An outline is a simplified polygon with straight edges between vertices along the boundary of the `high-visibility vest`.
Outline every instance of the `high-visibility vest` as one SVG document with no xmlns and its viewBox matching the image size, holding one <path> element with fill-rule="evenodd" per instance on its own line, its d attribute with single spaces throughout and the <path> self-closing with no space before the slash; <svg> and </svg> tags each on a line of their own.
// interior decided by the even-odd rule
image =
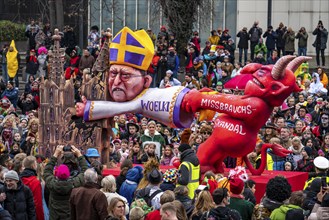
<svg viewBox="0 0 329 220">
<path fill-rule="evenodd" d="M 314 179 L 317 178 L 322 178 L 319 176 L 315 177 L 313 177 L 305 183 L 304 187 L 304 191 L 308 186 L 310 186 Z M 327 186 L 329 183 L 329 177 L 326 177 Z"/>
<path fill-rule="evenodd" d="M 195 190 L 199 187 L 200 171 L 200 165 L 196 166 L 195 166 L 190 162 L 184 162 L 186 161 L 182 162 L 179 168 L 180 169 L 182 165 L 184 165 L 188 168 L 189 172 L 189 181 L 187 187 L 189 191 L 189 192 L 188 196 L 192 199 L 194 198 Z M 179 185 L 178 183 L 177 185 Z"/>
</svg>

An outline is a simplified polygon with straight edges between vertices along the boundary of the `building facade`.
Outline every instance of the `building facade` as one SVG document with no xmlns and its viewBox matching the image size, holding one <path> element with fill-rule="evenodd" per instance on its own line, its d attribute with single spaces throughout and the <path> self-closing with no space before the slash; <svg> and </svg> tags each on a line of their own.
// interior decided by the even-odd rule
<svg viewBox="0 0 329 220">
<path fill-rule="evenodd" d="M 132 29 L 147 28 L 151 28 L 156 34 L 159 30 L 161 25 L 166 25 L 166 21 L 161 12 L 155 11 L 153 0 L 91 0 L 88 9 L 88 26 L 97 25 L 102 29 L 111 28 L 114 34 L 118 32 L 123 26 L 127 26 Z M 267 28 L 268 4 L 269 0 L 208 0 L 209 12 L 204 16 L 199 16 L 198 22 L 195 25 L 195 30 L 199 31 L 201 36 L 202 46 L 210 34 L 210 30 L 219 28 L 223 29 L 228 28 L 231 36 L 236 40 L 236 33 L 244 27 L 251 28 L 255 20 L 260 21 L 260 26 L 265 31 Z M 325 28 L 329 27 L 329 0 L 271 0 L 272 4 L 272 11 L 271 24 L 275 29 L 281 21 L 286 25 L 284 26 L 291 27 L 296 33 L 301 27 L 305 27 L 309 35 L 308 44 L 308 54 L 315 54 L 315 49 L 311 46 L 315 39 L 312 33 L 320 19 L 323 21 Z M 329 55 L 329 50 L 325 50 L 326 54 Z M 296 39 L 296 51 L 298 41 Z"/>
</svg>

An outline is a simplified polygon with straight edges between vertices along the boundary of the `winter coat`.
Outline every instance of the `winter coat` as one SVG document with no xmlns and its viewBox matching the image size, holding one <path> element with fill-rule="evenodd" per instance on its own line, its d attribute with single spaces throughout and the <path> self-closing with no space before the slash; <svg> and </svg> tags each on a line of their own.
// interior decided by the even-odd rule
<svg viewBox="0 0 329 220">
<path fill-rule="evenodd" d="M 251 28 L 250 29 L 248 33 L 250 36 L 250 42 L 255 43 L 257 43 L 261 37 L 262 33 L 262 29 L 258 27 L 254 26 Z"/>
<path fill-rule="evenodd" d="M 264 54 L 262 55 L 265 56 L 266 56 L 267 51 L 267 47 L 262 43 L 258 43 L 255 47 L 254 51 L 256 56 L 260 53 Z"/>
<path fill-rule="evenodd" d="M 277 33 L 273 31 L 271 33 L 267 31 L 263 34 L 263 38 L 267 37 L 266 38 L 266 45 L 267 49 L 271 50 L 275 49 L 275 45 L 277 36 Z"/>
<path fill-rule="evenodd" d="M 286 52 L 295 52 L 295 34 L 293 31 L 290 33 L 286 32 L 283 36 L 284 42 L 285 40 L 285 45 L 284 47 Z"/>
<path fill-rule="evenodd" d="M 143 176 L 142 171 L 143 171 L 142 167 L 138 166 L 137 166 L 127 171 L 126 178 L 126 179 L 123 183 L 120 188 L 119 194 L 127 199 L 129 206 L 132 202 L 134 197 L 134 194 L 137 188 L 139 182 Z"/>
<path fill-rule="evenodd" d="M 160 152 L 161 154 L 162 147 L 166 146 L 165 145 L 165 141 L 163 137 L 159 132 L 155 131 L 155 132 L 154 136 L 150 136 L 149 132 L 147 129 L 144 133 L 144 135 L 142 135 L 140 139 L 142 143 L 147 142 L 156 142 L 160 144 Z"/>
<path fill-rule="evenodd" d="M 27 56 L 26 61 L 26 73 L 33 75 L 36 75 L 37 72 L 39 67 L 38 61 L 36 57 L 34 56 L 30 57 L 32 56 Z"/>
<path fill-rule="evenodd" d="M 280 220 L 285 219 L 287 212 L 292 209 L 302 209 L 298 206 L 290 204 L 286 205 L 284 205 L 286 204 L 282 205 L 278 208 L 272 211 L 272 212 L 270 216 L 271 220 Z"/>
<path fill-rule="evenodd" d="M 71 212 L 71 219 L 82 220 L 91 220 L 89 219 L 98 220 L 104 220 L 108 214 L 107 210 L 108 204 L 105 194 L 99 190 L 100 186 L 96 183 L 87 182 L 81 187 L 76 188 L 72 190 L 70 198 Z"/>
<path fill-rule="evenodd" d="M 37 174 L 35 170 L 27 168 L 25 168 L 23 172 L 20 175 L 22 181 L 25 185 L 29 187 L 32 192 L 35 206 L 36 214 L 36 219 L 39 220 L 44 220 L 44 213 L 42 199 L 42 187 L 40 182 L 37 178 Z"/>
<path fill-rule="evenodd" d="M 186 211 L 188 217 L 190 217 L 194 209 L 194 206 L 192 202 L 193 202 L 192 199 L 189 198 L 189 196 L 186 196 L 176 195 L 175 199 L 179 201 L 183 204 L 184 208 Z"/>
<path fill-rule="evenodd" d="M 180 158 L 182 164 L 184 162 L 189 162 L 193 164 L 193 166 L 197 166 L 200 164 L 195 152 L 191 149 L 190 149 L 183 151 Z M 177 183 L 181 185 L 188 185 L 190 177 L 188 168 L 184 165 L 181 165 L 179 171 L 180 175 L 178 178 L 178 179 Z"/>
<path fill-rule="evenodd" d="M 120 188 L 123 183 L 126 179 L 126 176 L 125 176 L 121 174 L 120 175 L 116 177 L 116 183 L 117 189 L 117 193 L 119 193 Z"/>
<path fill-rule="evenodd" d="M 283 36 L 286 30 L 286 28 L 278 28 L 276 29 L 277 37 L 276 44 L 277 48 L 281 48 L 280 49 L 284 48 L 285 42 L 283 38 Z"/>
<path fill-rule="evenodd" d="M 39 67 L 38 69 L 38 73 L 41 77 L 41 75 L 44 76 L 46 75 L 47 61 L 47 56 L 46 54 L 42 54 L 38 56 L 37 59 Z"/>
<path fill-rule="evenodd" d="M 6 195 L 6 199 L 4 202 L 4 209 L 8 211 L 11 215 L 13 220 L 36 220 L 36 216 L 35 207 L 33 199 L 33 195 L 29 187 L 24 185 L 20 180 L 17 184 L 17 188 L 16 190 L 12 189 L 8 189 L 5 185 L 4 187 L 4 191 Z"/>
<path fill-rule="evenodd" d="M 87 56 L 83 56 L 80 58 L 79 65 L 79 70 L 81 74 L 85 68 L 92 68 L 94 64 L 95 60 L 95 58 L 91 55 Z"/>
<path fill-rule="evenodd" d="M 34 99 L 30 102 L 23 101 L 22 99 L 19 99 L 17 103 L 17 105 L 22 111 L 23 116 L 24 114 L 25 116 L 26 112 L 30 112 L 32 110 L 36 110 L 38 107 L 38 103 Z"/>
<path fill-rule="evenodd" d="M 313 35 L 316 35 L 316 37 L 315 41 L 312 45 L 317 48 L 322 49 L 326 49 L 327 45 L 328 36 L 328 32 L 327 29 L 324 28 L 322 31 L 320 29 L 316 28 L 313 32 Z"/>
<path fill-rule="evenodd" d="M 217 220 L 240 220 L 242 219 L 239 213 L 235 210 L 231 209 L 227 207 L 223 207 L 219 206 L 217 207 L 212 209 L 208 212 L 204 213 L 201 218 L 202 220 L 207 219 L 211 219 L 211 217 L 212 217 Z"/>
<path fill-rule="evenodd" d="M 296 36 L 296 39 L 300 39 L 298 41 L 298 47 L 301 48 L 307 48 L 307 44 L 308 36 L 307 32 L 298 32 Z"/>
<path fill-rule="evenodd" d="M 78 159 L 81 170 L 77 176 L 71 177 L 67 180 L 60 180 L 55 177 L 53 173 L 55 166 L 57 162 L 57 157 L 52 157 L 46 166 L 44 172 L 44 178 L 46 185 L 50 192 L 49 203 L 50 220 L 71 220 L 70 209 L 70 205 L 69 200 L 72 189 L 78 187 L 82 186 L 84 183 L 84 173 L 88 168 L 85 158 L 82 156 L 78 158 Z"/>
<path fill-rule="evenodd" d="M 14 88 L 10 90 L 6 89 L 2 94 L 1 98 L 6 97 L 8 98 L 11 103 L 15 108 L 17 107 L 18 95 L 18 89 L 16 88 Z"/>
<path fill-rule="evenodd" d="M 13 220 L 13 219 L 8 211 L 6 210 L 2 207 L 0 207 L 0 219 L 3 220 Z"/>
<path fill-rule="evenodd" d="M 269 218 L 273 210 L 280 207 L 284 203 L 276 201 L 270 199 L 265 196 L 262 200 L 260 204 L 258 204 L 254 207 L 252 219 L 258 220 L 263 219 Z"/>
<path fill-rule="evenodd" d="M 243 220 L 250 220 L 252 216 L 254 205 L 254 204 L 241 198 L 238 198 L 231 196 L 230 203 L 228 206 L 230 208 L 235 210 L 239 212 Z"/>
</svg>

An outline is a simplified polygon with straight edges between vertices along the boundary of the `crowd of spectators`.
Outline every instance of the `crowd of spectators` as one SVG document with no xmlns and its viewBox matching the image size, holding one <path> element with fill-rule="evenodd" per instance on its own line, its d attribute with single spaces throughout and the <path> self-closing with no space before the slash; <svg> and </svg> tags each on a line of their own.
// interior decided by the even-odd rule
<svg viewBox="0 0 329 220">
<path fill-rule="evenodd" d="M 322 67 L 318 67 L 315 73 L 311 73 L 309 63 L 305 63 L 295 72 L 297 84 L 303 91 L 290 95 L 281 107 L 275 108 L 267 123 L 259 132 L 259 139 L 254 151 L 247 156 L 257 169 L 262 162 L 261 150 L 264 143 L 278 143 L 293 153 L 286 157 L 278 157 L 269 150 L 267 153 L 266 170 L 309 172 L 309 179 L 305 184 L 305 191 L 292 192 L 290 184 L 284 177 L 276 177 L 267 182 L 266 193 L 260 203 L 256 204 L 255 194 L 255 183 L 251 180 L 244 182 L 238 178 L 225 179 L 223 174 L 206 173 L 200 180 L 200 185 L 195 191 L 191 183 L 192 175 L 187 168 L 178 165 L 178 160 L 197 167 L 199 163 L 195 155 L 199 146 L 212 134 L 214 123 L 195 119 L 185 144 L 182 144 L 185 130 L 171 128 L 138 114 L 123 114 L 114 117 L 113 139 L 109 140 L 110 166 L 120 166 L 120 175 L 103 177 L 101 172 L 106 165 L 99 162 L 100 156 L 96 148 L 89 148 L 84 155 L 74 146 L 58 146 L 50 159 L 39 155 L 37 110 L 39 106 L 39 85 L 41 77 L 47 77 L 48 71 L 47 66 L 48 52 L 52 47 L 52 32 L 48 23 L 42 28 L 33 21 L 26 27 L 26 35 L 29 40 L 29 49 L 26 59 L 26 70 L 27 80 L 24 93 L 19 94 L 19 84 L 6 76 L 6 55 L 10 45 L 4 45 L 1 54 L 3 76 L 0 85 L 2 97 L 0 104 L 1 139 L 0 146 L 0 178 L 1 185 L 0 204 L 0 217 L 4 219 L 125 219 L 196 219 L 302 219 L 306 216 L 310 219 L 327 219 L 329 215 L 329 189 L 322 183 L 329 182 L 328 174 L 329 162 L 329 115 L 328 78 Z M 157 36 L 150 28 L 147 32 L 154 43 L 156 50 L 152 63 L 148 70 L 153 80 L 152 87 L 164 88 L 174 86 L 182 86 L 192 89 L 211 88 L 220 93 L 232 93 L 241 95 L 243 92 L 223 88 L 230 79 L 239 75 L 243 65 L 253 62 L 265 64 L 273 64 L 283 55 L 295 53 L 294 42 L 298 38 L 298 55 L 306 55 L 308 32 L 302 27 L 296 35 L 291 28 L 286 28 L 281 22 L 275 32 L 271 25 L 264 34 L 257 21 L 249 30 L 244 27 L 238 34 L 239 62 L 235 62 L 235 43 L 228 30 L 213 30 L 203 48 L 198 32 L 194 31 L 184 54 L 176 54 L 177 42 L 174 35 L 164 25 Z M 62 36 L 61 47 L 65 48 L 66 57 L 63 74 L 66 80 L 73 78 L 76 86 L 81 85 L 82 75 L 90 72 L 105 39 L 105 29 L 100 32 L 97 26 L 92 27 L 88 36 L 88 46 L 82 50 L 77 45 L 73 29 L 67 25 L 60 34 Z M 322 65 L 325 66 L 324 53 L 326 46 L 328 32 L 320 21 L 313 33 L 316 37 L 314 44 L 317 54 L 317 64 L 320 66 L 319 54 L 322 56 Z M 237 166 L 244 166 L 240 159 L 228 157 L 225 161 L 225 167 L 233 169 Z M 159 165 L 175 167 L 164 171 L 160 169 Z M 184 81 L 178 80 L 180 71 L 184 73 Z M 75 97 L 76 101 L 82 100 L 78 91 Z M 249 43 L 251 52 L 248 60 Z M 266 38 L 265 45 L 261 37 Z"/>
</svg>

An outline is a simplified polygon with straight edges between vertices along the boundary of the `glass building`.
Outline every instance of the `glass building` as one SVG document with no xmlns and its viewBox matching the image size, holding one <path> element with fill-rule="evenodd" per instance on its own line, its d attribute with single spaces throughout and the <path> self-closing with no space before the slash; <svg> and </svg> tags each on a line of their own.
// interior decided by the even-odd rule
<svg viewBox="0 0 329 220">
<path fill-rule="evenodd" d="M 105 29 L 109 27 L 112 29 L 113 34 L 117 33 L 123 26 L 127 26 L 133 29 L 146 28 L 144 29 L 151 28 L 156 35 L 160 31 L 160 26 L 166 25 L 166 20 L 162 13 L 161 9 L 156 11 L 153 0 L 91 0 L 89 5 L 88 28 L 94 25 L 100 26 L 100 29 Z M 223 28 L 221 29 L 229 28 L 231 36 L 235 36 L 236 22 L 237 0 L 209 0 L 209 4 L 205 7 L 209 9 L 201 16 L 200 10 L 195 11 L 198 13 L 198 20 L 195 25 L 195 29 L 201 33 L 201 40 L 203 44 L 209 36 L 212 29 Z"/>
</svg>

